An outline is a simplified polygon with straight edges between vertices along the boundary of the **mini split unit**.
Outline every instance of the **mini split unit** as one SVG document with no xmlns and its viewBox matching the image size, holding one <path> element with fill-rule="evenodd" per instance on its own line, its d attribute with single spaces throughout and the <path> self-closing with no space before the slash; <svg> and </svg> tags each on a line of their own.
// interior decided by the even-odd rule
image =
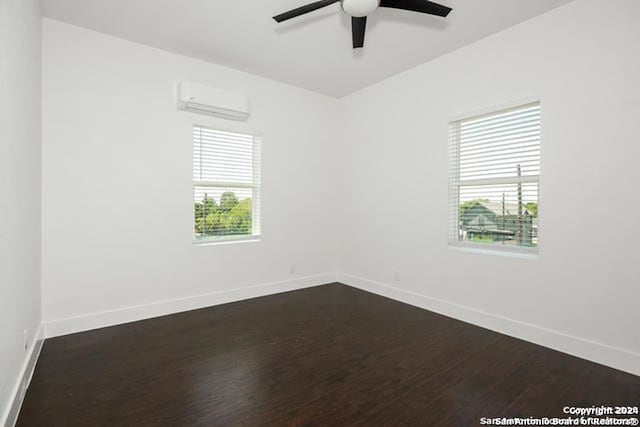
<svg viewBox="0 0 640 427">
<path fill-rule="evenodd" d="M 249 102 L 246 96 L 218 89 L 195 83 L 182 82 L 179 86 L 178 101 L 178 108 L 181 110 L 212 116 L 229 120 L 244 121 L 248 119 L 250 115 L 250 109 Z"/>
</svg>

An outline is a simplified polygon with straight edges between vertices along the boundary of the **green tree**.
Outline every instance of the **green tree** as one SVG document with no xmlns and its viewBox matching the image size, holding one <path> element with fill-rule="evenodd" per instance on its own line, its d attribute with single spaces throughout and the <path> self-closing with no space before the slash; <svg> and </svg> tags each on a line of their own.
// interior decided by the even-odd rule
<svg viewBox="0 0 640 427">
<path fill-rule="evenodd" d="M 201 202 L 196 202 L 194 208 L 196 233 L 205 233 L 209 234 L 212 230 L 212 226 L 208 225 L 214 221 L 213 217 L 219 215 L 218 207 L 214 198 L 210 197 L 206 194 Z"/>
<path fill-rule="evenodd" d="M 214 235 L 219 234 L 220 226 L 220 215 L 218 212 L 214 212 L 207 215 L 205 222 L 205 235 Z"/>
<path fill-rule="evenodd" d="M 239 200 L 234 192 L 226 192 L 221 195 L 219 204 L 216 203 L 215 199 L 206 195 L 201 202 L 196 202 L 194 206 L 195 218 L 195 233 L 208 236 L 247 235 L 252 233 L 252 199 L 248 198 L 243 200 Z"/>
<path fill-rule="evenodd" d="M 527 203 L 524 205 L 526 209 L 530 212 L 532 217 L 535 218 L 537 218 L 538 214 L 538 205 L 537 203 L 529 202 L 531 203 Z"/>
<path fill-rule="evenodd" d="M 234 192 L 225 192 L 221 195 L 220 202 L 220 211 L 223 213 L 229 213 L 239 202 L 237 197 Z"/>
<path fill-rule="evenodd" d="M 202 233 L 203 219 L 203 204 L 197 201 L 194 205 L 194 214 L 195 232 L 199 234 Z"/>
<path fill-rule="evenodd" d="M 230 233 L 233 234 L 251 234 L 252 230 L 252 203 L 251 199 L 244 199 L 233 208 L 230 213 L 229 223 Z"/>
</svg>

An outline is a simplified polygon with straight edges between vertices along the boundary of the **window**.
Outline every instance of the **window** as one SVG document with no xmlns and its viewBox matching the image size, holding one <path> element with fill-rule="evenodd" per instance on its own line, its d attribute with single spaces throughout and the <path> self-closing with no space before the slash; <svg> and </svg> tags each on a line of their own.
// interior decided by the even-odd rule
<svg viewBox="0 0 640 427">
<path fill-rule="evenodd" d="M 195 243 L 225 240 L 243 240 L 255 238 L 260 235 L 260 140 L 254 136 L 210 129 L 196 125 L 193 130 L 193 174 L 194 208 L 193 238 Z"/>
<path fill-rule="evenodd" d="M 538 195 L 540 168 L 540 137 L 541 119 L 539 102 L 515 108 L 452 122 L 450 126 L 450 156 L 449 195 L 450 201 L 449 228 L 450 242 L 454 244 L 465 242 L 492 248 L 522 248 L 529 251 L 535 251 L 538 245 Z"/>
</svg>

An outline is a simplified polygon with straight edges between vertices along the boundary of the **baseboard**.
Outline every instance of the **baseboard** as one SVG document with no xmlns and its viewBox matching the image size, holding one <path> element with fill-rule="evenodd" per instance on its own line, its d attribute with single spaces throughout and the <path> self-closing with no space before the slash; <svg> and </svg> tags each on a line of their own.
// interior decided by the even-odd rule
<svg viewBox="0 0 640 427">
<path fill-rule="evenodd" d="M 21 406 L 23 402 L 26 391 L 31 381 L 44 340 L 44 328 L 42 323 L 38 328 L 34 337 L 33 342 L 22 365 L 18 378 L 12 390 L 8 404 L 0 420 L 0 426 L 9 427 L 13 427 L 17 421 Z"/>
<path fill-rule="evenodd" d="M 344 284 L 434 312 L 546 347 L 640 376 L 640 354 L 627 350 L 613 347 L 545 328 L 493 314 L 480 310 L 424 295 L 348 274 L 340 273 L 337 280 Z"/>
<path fill-rule="evenodd" d="M 127 307 L 120 309 L 98 312 L 80 316 L 49 321 L 45 325 L 45 336 L 49 338 L 137 321 L 197 309 L 273 294 L 311 287 L 336 282 L 337 273 L 328 273 L 320 275 L 309 276 L 288 280 L 257 285 L 164 301 L 160 301 L 147 304 Z"/>
</svg>

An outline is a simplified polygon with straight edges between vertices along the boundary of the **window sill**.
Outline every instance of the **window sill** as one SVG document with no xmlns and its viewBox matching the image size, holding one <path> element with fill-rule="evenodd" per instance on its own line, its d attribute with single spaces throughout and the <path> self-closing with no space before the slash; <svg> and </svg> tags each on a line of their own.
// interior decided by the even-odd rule
<svg viewBox="0 0 640 427">
<path fill-rule="evenodd" d="M 217 240 L 202 240 L 198 241 L 196 240 L 192 241 L 192 245 L 197 247 L 206 246 L 215 246 L 236 244 L 245 243 L 254 243 L 262 241 L 260 236 L 243 236 L 245 237 L 229 238 L 225 238 Z"/>
<path fill-rule="evenodd" d="M 513 258 L 535 260 L 539 258 L 539 250 L 536 248 L 528 249 L 530 248 L 514 248 L 490 247 L 480 244 L 467 243 L 454 241 L 450 241 L 448 247 L 452 250 L 471 253 L 508 257 Z"/>
</svg>

